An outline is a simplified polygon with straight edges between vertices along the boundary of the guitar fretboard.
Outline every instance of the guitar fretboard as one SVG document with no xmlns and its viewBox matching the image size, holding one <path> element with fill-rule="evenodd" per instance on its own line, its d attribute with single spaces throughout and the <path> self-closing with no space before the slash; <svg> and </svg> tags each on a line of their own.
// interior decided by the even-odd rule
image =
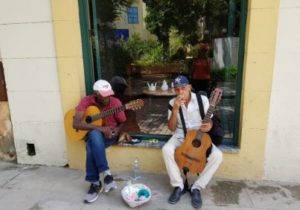
<svg viewBox="0 0 300 210">
<path fill-rule="evenodd" d="M 108 110 L 95 115 L 90 116 L 92 120 L 93 121 L 101 119 L 114 114 L 125 110 L 125 105 L 124 105 Z"/>
<path fill-rule="evenodd" d="M 207 112 L 204 117 L 203 122 L 208 122 L 210 120 L 211 116 L 213 113 L 215 109 L 215 106 L 211 105 L 210 105 L 207 111 Z"/>
<path fill-rule="evenodd" d="M 210 105 L 205 115 L 203 121 L 202 119 L 203 123 L 209 122 L 210 118 L 213 113 L 214 109 L 215 111 L 215 106 L 211 105 Z M 203 139 L 202 138 L 203 133 L 199 130 L 198 130 L 196 135 L 196 139 L 199 140 Z"/>
</svg>

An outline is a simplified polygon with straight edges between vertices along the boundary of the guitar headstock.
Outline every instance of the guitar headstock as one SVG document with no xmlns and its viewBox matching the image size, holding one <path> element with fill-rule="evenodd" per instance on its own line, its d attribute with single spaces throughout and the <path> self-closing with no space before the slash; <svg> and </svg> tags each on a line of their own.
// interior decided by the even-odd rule
<svg viewBox="0 0 300 210">
<path fill-rule="evenodd" d="M 144 105 L 144 100 L 140 99 L 135 99 L 137 100 L 130 101 L 130 102 L 125 104 L 125 107 L 126 109 L 135 110 L 142 108 Z"/>
<path fill-rule="evenodd" d="M 215 88 L 211 93 L 210 100 L 209 98 L 210 104 L 210 105 L 215 106 L 220 102 L 222 96 L 223 90 L 220 88 Z"/>
</svg>

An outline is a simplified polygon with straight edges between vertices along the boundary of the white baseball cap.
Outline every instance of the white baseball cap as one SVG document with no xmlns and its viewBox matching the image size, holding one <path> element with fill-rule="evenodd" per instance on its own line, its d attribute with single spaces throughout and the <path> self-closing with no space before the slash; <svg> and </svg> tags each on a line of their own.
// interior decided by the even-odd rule
<svg viewBox="0 0 300 210">
<path fill-rule="evenodd" d="M 98 92 L 102 95 L 101 96 L 105 97 L 109 96 L 114 95 L 114 91 L 113 91 L 111 86 L 109 82 L 105 80 L 99 80 L 95 82 L 93 86 L 93 90 Z"/>
</svg>

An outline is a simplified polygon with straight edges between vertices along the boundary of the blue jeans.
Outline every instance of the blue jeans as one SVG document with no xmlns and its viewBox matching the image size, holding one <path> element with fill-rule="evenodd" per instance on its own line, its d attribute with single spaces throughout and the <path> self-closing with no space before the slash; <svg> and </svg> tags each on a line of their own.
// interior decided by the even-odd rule
<svg viewBox="0 0 300 210">
<path fill-rule="evenodd" d="M 116 142 L 118 137 L 114 137 L 110 139 L 105 139 L 104 135 L 99 131 L 97 130 L 93 130 L 88 133 L 88 135 L 86 141 L 86 175 L 85 180 L 91 182 L 95 182 L 99 181 L 99 174 L 104 171 L 109 169 L 105 149 Z"/>
</svg>

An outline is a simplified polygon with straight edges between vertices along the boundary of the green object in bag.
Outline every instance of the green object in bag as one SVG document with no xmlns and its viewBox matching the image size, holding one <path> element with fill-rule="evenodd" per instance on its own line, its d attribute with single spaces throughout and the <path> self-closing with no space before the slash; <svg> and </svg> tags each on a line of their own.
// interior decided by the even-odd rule
<svg viewBox="0 0 300 210">
<path fill-rule="evenodd" d="M 149 191 L 143 188 L 144 189 L 140 189 L 138 192 L 138 197 L 145 196 L 143 197 L 148 198 L 150 195 Z"/>
</svg>

